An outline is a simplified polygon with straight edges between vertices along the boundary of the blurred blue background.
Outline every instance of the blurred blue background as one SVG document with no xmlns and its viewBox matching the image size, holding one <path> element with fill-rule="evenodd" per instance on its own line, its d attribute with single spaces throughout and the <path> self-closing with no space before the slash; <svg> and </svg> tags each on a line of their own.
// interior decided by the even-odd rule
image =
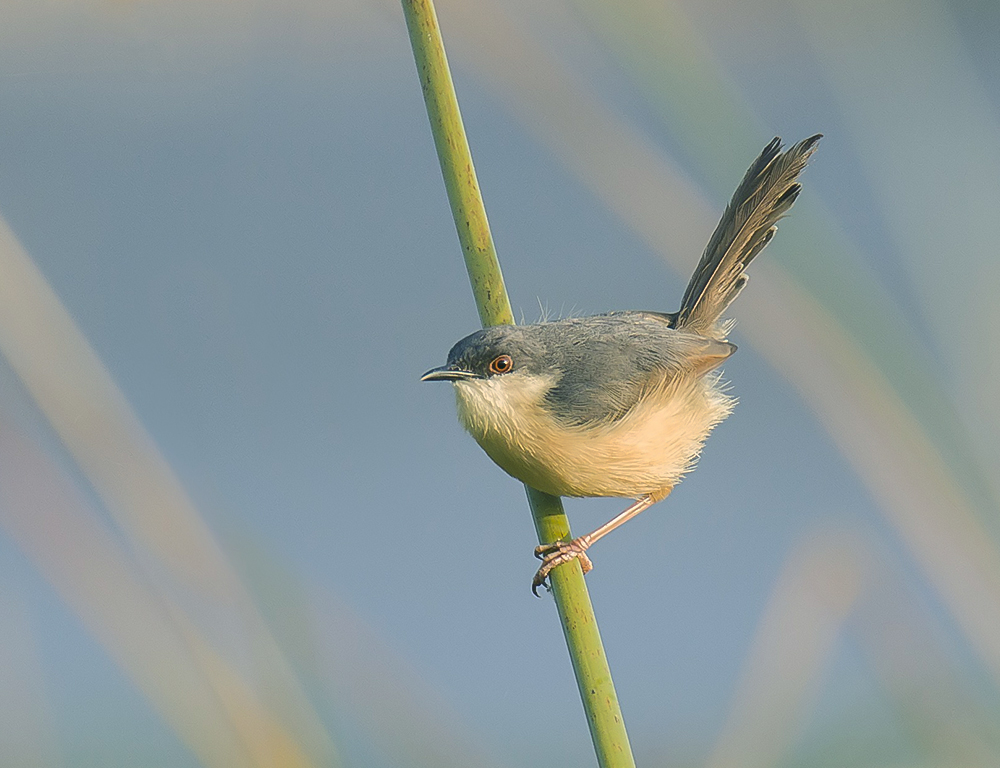
<svg viewBox="0 0 1000 768">
<path fill-rule="evenodd" d="M 10 766 L 593 765 L 590 741 L 552 601 L 530 596 L 535 538 L 522 486 L 499 471 L 459 428 L 449 388 L 417 381 L 478 323 L 444 191 L 400 8 L 382 0 L 207 2 L 9 2 L 0 17 L 0 433 L 0 752 Z M 741 404 L 709 441 L 698 468 L 663 502 L 596 546 L 589 584 L 638 764 L 649 766 L 992 766 L 1000 757 L 1000 485 L 999 481 L 1000 275 L 995 232 L 1000 216 L 1000 9 L 986 0 L 663 2 L 438 0 L 438 12 L 508 289 L 518 317 L 673 308 L 730 193 L 766 141 L 827 134 L 804 177 L 804 192 L 733 309 L 739 352 L 724 369 Z M 622 500 L 568 500 L 573 529 L 583 533 L 622 509 Z"/>
</svg>

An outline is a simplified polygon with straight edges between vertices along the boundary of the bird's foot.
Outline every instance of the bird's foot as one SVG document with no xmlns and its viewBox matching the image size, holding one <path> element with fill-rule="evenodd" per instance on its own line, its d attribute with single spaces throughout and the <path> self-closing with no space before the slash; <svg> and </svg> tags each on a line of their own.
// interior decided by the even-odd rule
<svg viewBox="0 0 1000 768">
<path fill-rule="evenodd" d="M 593 563 L 585 553 L 590 544 L 587 536 L 574 539 L 568 542 L 560 541 L 541 545 L 535 548 L 534 552 L 536 557 L 542 560 L 542 564 L 536 573 L 532 581 L 532 592 L 538 597 L 537 589 L 542 586 L 549 590 L 548 575 L 554 568 L 578 558 L 584 575 L 593 569 Z"/>
</svg>

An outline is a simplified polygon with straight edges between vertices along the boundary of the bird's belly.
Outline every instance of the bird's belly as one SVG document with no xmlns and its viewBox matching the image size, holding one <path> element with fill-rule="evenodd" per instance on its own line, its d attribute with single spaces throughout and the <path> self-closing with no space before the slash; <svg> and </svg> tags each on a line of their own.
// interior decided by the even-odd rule
<svg viewBox="0 0 1000 768">
<path fill-rule="evenodd" d="M 560 496 L 613 496 L 632 497 L 669 491 L 693 465 L 710 430 L 729 413 L 734 402 L 718 390 L 713 380 L 693 379 L 651 395 L 618 421 L 594 426 L 569 426 L 558 423 L 546 409 L 522 402 L 498 419 L 497 410 L 473 398 L 465 403 L 459 395 L 459 411 L 462 422 L 493 461 L 512 476 L 541 491 Z"/>
</svg>

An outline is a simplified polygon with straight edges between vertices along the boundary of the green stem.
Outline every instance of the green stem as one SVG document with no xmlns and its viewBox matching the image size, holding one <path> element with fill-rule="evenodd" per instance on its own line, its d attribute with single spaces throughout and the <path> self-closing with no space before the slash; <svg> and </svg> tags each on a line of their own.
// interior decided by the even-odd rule
<svg viewBox="0 0 1000 768">
<path fill-rule="evenodd" d="M 549 577 L 599 764 L 603 768 L 636 768 L 596 619 L 579 561 L 574 561 L 554 568 Z M 560 499 L 525 486 L 539 539 L 542 543 L 572 539 L 569 524 Z"/>
<path fill-rule="evenodd" d="M 458 105 L 432 0 L 401 0 L 444 179 L 480 318 L 484 326 L 515 323 L 498 261 Z M 598 759 L 600 768 L 634 768 L 634 761 L 597 624 L 578 560 L 556 568 L 549 577 Z M 525 486 L 540 543 L 572 538 L 561 500 Z"/>
<path fill-rule="evenodd" d="M 493 242 L 458 104 L 432 0 L 403 0 L 403 7 L 437 152 L 480 318 L 483 327 L 515 323 Z"/>
</svg>

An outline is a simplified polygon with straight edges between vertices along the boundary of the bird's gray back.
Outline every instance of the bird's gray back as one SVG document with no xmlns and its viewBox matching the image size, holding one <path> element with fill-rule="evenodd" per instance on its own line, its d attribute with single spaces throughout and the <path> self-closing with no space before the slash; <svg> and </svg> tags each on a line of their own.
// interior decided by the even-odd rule
<svg viewBox="0 0 1000 768">
<path fill-rule="evenodd" d="M 717 366 L 736 348 L 732 345 L 672 328 L 674 315 L 649 312 L 614 312 L 606 314 L 524 326 L 518 329 L 537 344 L 545 359 L 535 362 L 542 372 L 553 375 L 556 383 L 546 394 L 546 403 L 556 417 L 568 424 L 585 425 L 616 421 L 626 415 L 647 393 L 676 376 L 700 376 Z"/>
</svg>

